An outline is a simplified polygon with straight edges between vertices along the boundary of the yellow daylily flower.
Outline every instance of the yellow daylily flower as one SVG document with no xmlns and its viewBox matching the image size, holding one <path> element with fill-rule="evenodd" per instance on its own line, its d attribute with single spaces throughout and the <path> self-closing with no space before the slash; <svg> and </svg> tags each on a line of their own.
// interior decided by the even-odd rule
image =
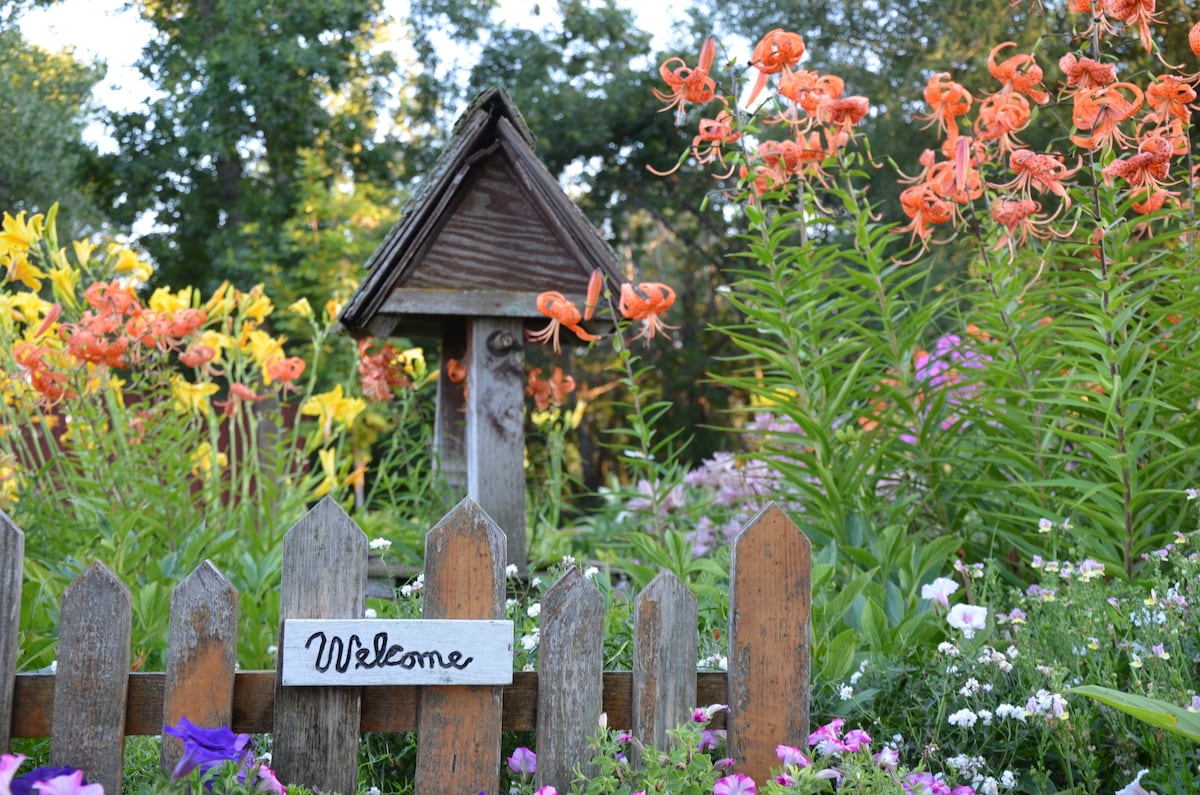
<svg viewBox="0 0 1200 795">
<path fill-rule="evenodd" d="M 148 302 L 149 309 L 159 312 L 173 313 L 193 307 L 194 288 L 189 286 L 173 292 L 169 287 L 160 287 L 155 290 Z"/>
<path fill-rule="evenodd" d="M 91 256 L 97 246 L 89 241 L 81 240 L 72 241 L 72 246 L 77 264 L 82 268 L 86 268 L 90 264 Z"/>
<path fill-rule="evenodd" d="M 332 298 L 326 301 L 324 308 L 327 321 L 332 322 L 336 319 L 341 310 L 341 303 Z"/>
<path fill-rule="evenodd" d="M 210 409 L 208 398 L 219 390 L 218 384 L 209 382 L 193 383 L 189 382 L 181 376 L 172 376 L 171 383 L 172 393 L 175 400 L 174 408 L 179 413 L 195 412 L 200 414 Z"/>
<path fill-rule="evenodd" d="M 312 495 L 314 499 L 325 496 L 337 485 L 336 458 L 336 450 L 332 448 L 319 450 L 318 457 L 321 469 L 325 476 L 315 489 Z"/>
<path fill-rule="evenodd" d="M 423 349 L 419 347 L 415 347 L 402 351 L 401 355 L 405 361 L 404 372 L 415 382 L 423 380 L 427 374 L 427 365 Z"/>
<path fill-rule="evenodd" d="M 262 370 L 266 368 L 266 362 L 286 356 L 283 345 L 284 340 L 273 336 L 257 328 L 251 327 L 244 331 L 238 342 L 238 346 L 241 351 L 250 355 Z"/>
<path fill-rule="evenodd" d="M 22 255 L 42 236 L 44 215 L 40 214 L 35 215 L 26 222 L 24 210 L 14 217 L 5 211 L 0 229 L 0 257 L 12 255 Z"/>
<path fill-rule="evenodd" d="M 306 319 L 311 319 L 314 313 L 310 303 L 306 297 L 303 297 L 289 305 L 288 310 Z"/>
<path fill-rule="evenodd" d="M 265 293 L 262 284 L 253 287 L 250 292 L 239 296 L 239 308 L 244 316 L 261 324 L 266 317 L 273 312 L 274 307 L 269 297 Z"/>
<path fill-rule="evenodd" d="M 361 398 L 344 396 L 343 389 L 339 383 L 331 391 L 311 396 L 301 407 L 301 413 L 310 416 L 317 416 L 326 440 L 330 436 L 335 422 L 347 427 L 366 407 L 366 402 Z"/>
<path fill-rule="evenodd" d="M 231 284 L 226 280 L 218 287 L 202 307 L 210 319 L 226 317 L 232 313 L 236 305 Z"/>
<path fill-rule="evenodd" d="M 31 291 L 36 292 L 40 290 L 42 279 L 46 278 L 46 273 L 31 263 L 26 255 L 22 252 L 13 254 L 9 259 L 6 269 L 6 282 L 21 282 Z"/>
<path fill-rule="evenodd" d="M 191 453 L 190 458 L 192 465 L 191 473 L 205 482 L 209 482 L 214 474 L 219 474 L 228 464 L 228 458 L 225 453 L 214 451 L 208 442 L 203 442 Z"/>
<path fill-rule="evenodd" d="M 65 306 L 74 311 L 79 309 L 76 291 L 80 281 L 80 271 L 70 267 L 52 269 L 47 275 L 51 283 L 54 297 Z"/>
<path fill-rule="evenodd" d="M 0 461 L 0 508 L 7 509 L 14 503 L 18 501 L 18 495 L 22 482 L 15 458 L 5 455 Z"/>
<path fill-rule="evenodd" d="M 110 269 L 114 275 L 129 275 L 142 282 L 148 281 L 154 272 L 152 266 L 139 258 L 136 252 L 126 246 L 113 243 L 109 248 L 109 254 L 113 261 Z"/>
</svg>

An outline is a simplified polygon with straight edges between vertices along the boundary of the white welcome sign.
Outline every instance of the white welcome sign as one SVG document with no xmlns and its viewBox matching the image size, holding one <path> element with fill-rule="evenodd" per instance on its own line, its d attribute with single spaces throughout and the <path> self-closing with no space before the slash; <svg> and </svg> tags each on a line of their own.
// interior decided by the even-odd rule
<svg viewBox="0 0 1200 795">
<path fill-rule="evenodd" d="M 281 652 L 282 684 L 286 686 L 453 685 L 505 685 L 513 682 L 513 621 L 501 620 L 455 620 L 441 619 L 399 620 L 363 619 L 350 620 L 290 619 L 285 621 Z"/>
</svg>

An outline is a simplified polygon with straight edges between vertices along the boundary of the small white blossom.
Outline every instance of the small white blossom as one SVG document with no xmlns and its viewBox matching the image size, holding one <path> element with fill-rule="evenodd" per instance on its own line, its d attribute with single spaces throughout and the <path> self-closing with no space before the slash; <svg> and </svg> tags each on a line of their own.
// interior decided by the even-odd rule
<svg viewBox="0 0 1200 795">
<path fill-rule="evenodd" d="M 371 608 L 366 608 L 364 611 L 364 618 L 369 619 L 373 619 L 377 618 L 377 613 L 375 609 Z"/>
<path fill-rule="evenodd" d="M 839 690 L 839 697 L 843 702 L 853 697 L 854 691 L 853 687 L 844 684 Z"/>
<path fill-rule="evenodd" d="M 506 566 L 505 573 L 506 577 L 509 578 L 515 577 L 519 572 L 519 567 L 515 564 L 509 564 Z"/>
<path fill-rule="evenodd" d="M 959 649 L 954 643 L 944 641 L 938 644 L 937 650 L 938 652 L 947 656 L 954 657 L 959 656 Z"/>
<path fill-rule="evenodd" d="M 388 550 L 393 543 L 388 539 L 384 538 L 376 538 L 369 541 L 369 548 L 373 550 Z"/>
<path fill-rule="evenodd" d="M 583 575 L 586 579 L 590 580 L 594 580 L 599 573 L 599 569 L 595 566 L 590 566 L 584 570 Z"/>
<path fill-rule="evenodd" d="M 976 631 L 986 628 L 988 610 L 987 607 L 960 603 L 953 606 L 947 615 L 947 621 L 951 627 L 961 630 L 965 639 L 969 639 L 973 637 Z"/>
<path fill-rule="evenodd" d="M 532 651 L 538 646 L 540 638 L 540 633 L 539 629 L 535 628 L 532 633 L 524 635 L 520 638 L 520 644 L 525 651 Z"/>
<path fill-rule="evenodd" d="M 973 727 L 978 719 L 977 714 L 969 709 L 964 708 L 953 713 L 948 717 L 947 722 L 952 725 L 968 728 Z"/>
<path fill-rule="evenodd" d="M 541 603 L 533 603 L 528 607 L 526 612 L 529 617 L 534 618 L 540 616 L 541 608 Z"/>
</svg>

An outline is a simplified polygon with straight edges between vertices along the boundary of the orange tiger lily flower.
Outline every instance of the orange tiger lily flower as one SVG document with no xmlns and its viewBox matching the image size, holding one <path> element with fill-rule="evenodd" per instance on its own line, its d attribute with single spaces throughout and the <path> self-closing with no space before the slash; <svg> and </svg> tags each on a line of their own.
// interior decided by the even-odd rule
<svg viewBox="0 0 1200 795">
<path fill-rule="evenodd" d="M 894 230 L 898 234 L 911 232 L 913 241 L 920 239 L 923 246 L 932 233 L 932 226 L 940 225 L 950 222 L 954 216 L 953 203 L 942 197 L 928 181 L 906 188 L 900 195 L 901 208 L 907 217 L 911 219 L 910 223 Z"/>
<path fill-rule="evenodd" d="M 1152 52 L 1153 44 L 1149 27 L 1150 23 L 1162 24 L 1161 16 L 1156 10 L 1155 0 L 1101 0 L 1101 5 L 1105 14 L 1111 18 L 1120 21 L 1130 28 L 1136 27 L 1139 32 L 1139 39 L 1147 53 Z"/>
<path fill-rule="evenodd" d="M 1001 91 L 1011 91 L 1027 96 L 1038 104 L 1046 104 L 1050 98 L 1047 92 L 1037 87 L 1043 77 L 1043 71 L 1032 55 L 1024 54 L 1013 55 L 1001 63 L 996 64 L 996 55 L 1002 49 L 1016 46 L 1015 42 L 1003 42 L 991 50 L 987 61 L 989 70 L 993 77 L 1003 84 Z"/>
<path fill-rule="evenodd" d="M 599 336 L 589 333 L 579 325 L 584 316 L 575 305 L 558 291 L 547 291 L 540 294 L 537 299 L 537 310 L 551 319 L 548 325 L 539 331 L 526 333 L 527 341 L 543 343 L 549 340 L 553 342 L 553 349 L 556 353 L 560 351 L 559 332 L 564 327 L 573 332 L 582 340 L 588 342 L 599 340 Z"/>
<path fill-rule="evenodd" d="M 968 113 L 973 103 L 973 98 L 970 92 L 959 83 L 952 80 L 949 73 L 943 72 L 931 76 L 924 90 L 924 96 L 931 109 L 929 114 L 916 116 L 916 118 L 928 122 L 922 129 L 935 125 L 945 135 L 953 137 L 958 134 L 956 119 Z"/>
<path fill-rule="evenodd" d="M 307 364 L 301 357 L 285 357 L 268 361 L 265 368 L 265 372 L 267 383 L 273 380 L 278 380 L 287 387 L 304 373 Z"/>
<path fill-rule="evenodd" d="M 823 123 L 831 125 L 840 133 L 852 136 L 852 128 L 866 116 L 869 110 L 869 100 L 861 95 L 827 100 L 818 106 L 814 115 Z"/>
<path fill-rule="evenodd" d="M 755 84 L 747 98 L 747 104 L 752 104 L 767 83 L 769 75 L 781 73 L 797 65 L 805 52 L 805 44 L 801 35 L 778 28 L 768 32 L 756 45 L 751 56 L 751 65 L 757 69 L 759 74 Z"/>
<path fill-rule="evenodd" d="M 619 311 L 624 318 L 644 323 L 642 330 L 634 339 L 645 338 L 647 345 L 658 332 L 667 337 L 666 330 L 678 327 L 665 325 L 659 317 L 673 305 L 676 296 L 672 288 L 662 283 L 642 282 L 635 288 L 628 283 L 622 285 L 619 307 Z"/>
<path fill-rule="evenodd" d="M 1079 171 L 1081 163 L 1074 168 L 1068 168 L 1059 156 L 1037 153 L 1027 149 L 1018 149 L 1009 156 L 1009 166 L 1016 176 L 1009 182 L 992 186 L 1000 190 L 1015 190 L 1028 199 L 1031 188 L 1035 188 L 1042 192 L 1049 192 L 1063 199 L 1066 207 L 1070 205 L 1070 200 L 1062 181 L 1069 178 Z"/>
<path fill-rule="evenodd" d="M 552 406 L 562 406 L 567 396 L 575 390 L 576 384 L 573 376 L 565 375 L 561 367 L 556 367 L 549 378 L 541 378 L 542 368 L 535 368 L 530 372 L 526 388 L 526 395 L 532 397 L 537 408 L 543 411 Z"/>
<path fill-rule="evenodd" d="M 1031 118 L 1031 111 L 1028 100 L 1023 94 L 1009 92 L 990 95 L 981 102 L 973 130 L 978 140 L 985 142 L 995 141 L 1002 156 L 1025 146 L 1015 135 L 1027 126 Z"/>
<path fill-rule="evenodd" d="M 1189 29 L 1188 38 L 1189 47 L 1196 57 L 1200 59 L 1200 20 Z"/>
<path fill-rule="evenodd" d="M 1089 91 L 1079 91 L 1075 95 L 1072 117 L 1073 125 L 1081 131 L 1090 131 L 1089 135 L 1070 135 L 1071 141 L 1081 148 L 1092 150 L 1105 148 L 1116 143 L 1124 146 L 1129 137 L 1120 131 L 1118 125 L 1136 114 L 1143 105 L 1144 95 L 1140 88 L 1132 83 L 1120 82 Z"/>
<path fill-rule="evenodd" d="M 1125 180 L 1133 191 L 1150 195 L 1163 190 L 1163 185 L 1170 180 L 1170 159 L 1176 150 L 1174 144 L 1164 136 L 1152 135 L 1140 143 L 1137 154 L 1130 157 L 1116 160 L 1100 172 L 1109 185 L 1113 178 L 1118 177 Z"/>
<path fill-rule="evenodd" d="M 714 98 L 716 90 L 716 83 L 709 75 L 716 53 L 716 37 L 709 36 L 703 44 L 696 68 L 689 67 L 683 59 L 678 57 L 671 58 L 661 64 L 659 69 L 660 75 L 669 88 L 669 92 L 652 89 L 654 96 L 660 101 L 668 103 L 660 111 L 664 111 L 675 108 L 681 117 L 688 103 L 704 105 Z"/>
<path fill-rule="evenodd" d="M 1156 77 L 1145 90 L 1145 101 L 1153 111 L 1145 117 L 1147 121 L 1165 123 L 1174 118 L 1186 125 L 1190 122 L 1191 109 L 1189 105 L 1196 100 L 1197 94 L 1193 87 L 1185 80 L 1175 75 L 1164 74 Z"/>
<path fill-rule="evenodd" d="M 1105 64 L 1088 57 L 1078 57 L 1071 52 L 1059 58 L 1059 67 L 1067 78 L 1066 87 L 1081 90 L 1088 90 L 1101 88 L 1116 82 L 1116 69 L 1114 64 Z"/>
</svg>

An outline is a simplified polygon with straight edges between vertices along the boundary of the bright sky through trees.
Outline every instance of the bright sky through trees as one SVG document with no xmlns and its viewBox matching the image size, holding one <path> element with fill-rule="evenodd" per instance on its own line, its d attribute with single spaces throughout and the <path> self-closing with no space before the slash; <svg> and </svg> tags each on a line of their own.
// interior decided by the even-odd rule
<svg viewBox="0 0 1200 795">
<path fill-rule="evenodd" d="M 102 60 L 108 65 L 107 76 L 97 87 L 95 97 L 102 106 L 119 111 L 128 111 L 137 108 L 151 96 L 153 89 L 142 81 L 133 65 L 152 29 L 125 0 L 64 0 L 54 6 L 29 10 L 23 17 L 20 29 L 28 40 L 48 50 L 74 49 L 76 56 L 83 61 Z M 502 0 L 499 19 L 507 23 L 540 27 L 539 17 L 553 8 L 554 0 Z M 671 11 L 680 2 L 635 2 L 630 1 L 642 29 L 666 34 L 672 22 Z M 406 17 L 406 0 L 387 0 L 386 7 L 394 20 Z"/>
</svg>

